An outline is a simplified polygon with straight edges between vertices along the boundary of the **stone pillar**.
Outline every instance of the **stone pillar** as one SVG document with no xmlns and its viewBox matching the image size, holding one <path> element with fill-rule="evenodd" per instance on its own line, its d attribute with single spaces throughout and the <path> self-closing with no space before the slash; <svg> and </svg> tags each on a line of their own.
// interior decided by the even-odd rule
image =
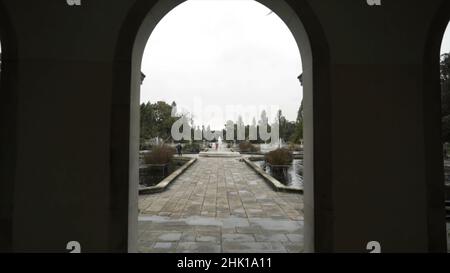
<svg viewBox="0 0 450 273">
<path fill-rule="evenodd" d="M 370 6 L 364 1 L 309 1 L 323 27 L 330 52 L 330 109 L 331 127 L 329 131 L 331 169 L 321 169 L 322 162 L 315 161 L 315 247 L 317 251 L 348 252 L 365 251 L 368 241 L 379 241 L 384 252 L 421 252 L 446 250 L 443 204 L 443 182 L 439 127 L 440 118 L 438 61 L 440 52 L 429 44 L 440 44 L 443 35 L 437 31 L 445 26 L 439 20 L 448 22 L 450 15 L 448 7 L 443 8 L 444 1 L 382 1 L 382 6 Z M 330 195 L 319 200 L 324 193 Z M 321 174 L 323 170 L 331 173 Z M 320 119 L 314 119 L 320 125 Z"/>
<path fill-rule="evenodd" d="M 128 165 L 121 170 L 111 168 L 121 147 L 112 146 L 114 132 L 111 123 L 126 119 L 129 125 L 129 98 L 113 98 L 114 73 L 123 66 L 124 73 L 130 72 L 130 64 L 125 60 L 116 62 L 115 57 L 118 36 L 127 11 L 134 1 L 82 1 L 82 6 L 70 6 L 64 1 L 4 1 L 3 3 L 4 12 L 11 21 L 13 35 L 17 42 L 16 55 L 7 60 L 8 64 L 5 80 L 9 83 L 6 87 L 2 84 L 2 97 L 12 97 L 8 112 L 4 114 L 12 125 L 15 135 L 11 137 L 12 143 L 1 143 L 8 153 L 8 159 L 2 162 L 2 175 L 7 174 L 7 180 L 2 179 L 1 184 L 9 190 L 8 194 L 13 200 L 13 210 L 9 211 L 11 220 L 10 251 L 65 251 L 68 241 L 80 241 L 83 251 L 127 251 L 128 215 L 128 173 Z M 118 109 L 123 116 L 114 115 L 112 109 Z M 128 163 L 128 153 L 124 154 L 124 161 Z M 123 88 L 129 88 L 129 84 L 124 83 Z M 124 178 L 120 183 L 116 178 Z"/>
</svg>

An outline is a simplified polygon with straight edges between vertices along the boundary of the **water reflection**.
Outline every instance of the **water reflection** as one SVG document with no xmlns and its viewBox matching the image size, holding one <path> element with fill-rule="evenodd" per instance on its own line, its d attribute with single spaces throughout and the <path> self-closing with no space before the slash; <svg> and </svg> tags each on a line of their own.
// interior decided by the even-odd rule
<svg viewBox="0 0 450 273">
<path fill-rule="evenodd" d="M 141 164 L 139 171 L 139 183 L 140 187 L 149 187 L 154 186 L 166 178 L 174 172 L 183 166 L 186 162 L 186 160 L 181 160 L 173 159 L 169 164 L 163 165 L 149 165 Z"/>
<path fill-rule="evenodd" d="M 289 168 L 282 170 L 278 168 L 271 168 L 269 164 L 267 164 L 265 160 L 254 161 L 254 163 L 264 170 L 270 175 L 282 183 L 288 186 L 295 187 L 299 187 L 303 188 L 303 160 L 299 159 L 295 159 Z"/>
</svg>

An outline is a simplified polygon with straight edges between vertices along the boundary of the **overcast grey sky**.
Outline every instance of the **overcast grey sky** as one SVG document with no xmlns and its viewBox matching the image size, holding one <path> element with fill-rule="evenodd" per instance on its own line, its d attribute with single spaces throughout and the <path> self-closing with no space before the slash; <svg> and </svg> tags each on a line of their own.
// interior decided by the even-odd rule
<svg viewBox="0 0 450 273">
<path fill-rule="evenodd" d="M 266 105 L 281 108 L 289 120 L 295 120 L 302 98 L 302 88 L 297 78 L 301 73 L 301 59 L 298 47 L 290 31 L 281 19 L 267 8 L 256 1 L 248 0 L 190 0 L 174 9 L 157 25 L 148 42 L 141 70 L 148 76 L 141 89 L 141 102 L 162 100 L 170 103 L 174 101 L 193 114 L 197 125 L 212 125 L 212 128 L 222 128 L 225 120 L 238 118 L 229 115 L 216 117 L 212 115 L 214 105 L 224 112 L 228 106 L 237 106 L 262 108 Z M 236 109 L 235 114 L 242 114 L 246 123 L 251 121 L 252 115 Z M 203 105 L 203 114 L 194 109 L 199 103 Z"/>
<path fill-rule="evenodd" d="M 147 76 L 141 90 L 141 102 L 165 101 L 169 103 L 176 101 L 179 106 L 193 114 L 197 125 L 211 125 L 215 129 L 221 128 L 225 121 L 229 119 L 236 120 L 238 114 L 243 115 L 245 123 L 249 123 L 254 115 L 262 109 L 273 110 L 269 114 L 273 120 L 275 108 L 281 108 L 288 120 L 295 120 L 302 97 L 302 89 L 297 79 L 302 72 L 301 59 L 297 45 L 290 31 L 281 19 L 264 6 L 254 0 L 190 0 L 180 5 L 169 13 L 156 27 L 149 40 L 143 59 L 142 70 Z M 450 29 L 447 30 L 442 47 L 442 52 L 450 52 Z M 227 115 L 226 110 L 240 105 L 250 112 L 236 107 L 233 116 Z M 225 116 L 213 115 L 220 110 Z M 255 109 L 247 109 L 251 105 Z"/>
</svg>

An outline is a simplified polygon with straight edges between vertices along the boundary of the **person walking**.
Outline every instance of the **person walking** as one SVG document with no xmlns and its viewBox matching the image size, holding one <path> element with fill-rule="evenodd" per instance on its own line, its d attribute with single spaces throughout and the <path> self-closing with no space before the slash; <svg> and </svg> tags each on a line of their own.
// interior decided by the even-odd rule
<svg viewBox="0 0 450 273">
<path fill-rule="evenodd" d="M 176 146 L 176 149 L 179 157 L 183 156 L 182 155 L 182 147 L 180 143 Z"/>
</svg>

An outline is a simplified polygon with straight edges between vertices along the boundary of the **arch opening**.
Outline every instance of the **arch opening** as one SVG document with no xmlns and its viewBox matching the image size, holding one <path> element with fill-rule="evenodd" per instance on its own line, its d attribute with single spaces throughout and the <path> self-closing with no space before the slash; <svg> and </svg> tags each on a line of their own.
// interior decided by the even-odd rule
<svg viewBox="0 0 450 273">
<path fill-rule="evenodd" d="M 445 210 L 447 242 L 447 251 L 450 251 L 450 162 L 449 158 L 450 138 L 450 23 L 449 23 L 443 36 L 440 53 L 440 72 L 441 94 L 441 138 L 443 150 L 443 166 L 444 174 L 445 196 Z"/>
<path fill-rule="evenodd" d="M 289 29 L 293 36 L 296 42 L 300 52 L 302 63 L 303 100 L 304 126 L 304 185 L 305 243 L 305 251 L 310 252 L 314 251 L 316 238 L 314 232 L 314 166 L 314 128 L 318 123 L 314 121 L 313 110 L 313 67 L 312 50 L 308 34 L 304 26 L 296 12 L 284 1 L 273 1 L 259 0 L 258 2 L 268 8 L 282 19 Z M 128 250 L 132 252 L 136 251 L 138 210 L 137 206 L 138 195 L 136 191 L 138 187 L 139 175 L 139 129 L 140 125 L 139 118 L 140 88 L 142 74 L 141 73 L 142 59 L 148 39 L 160 21 L 172 10 L 185 1 L 158 1 L 151 9 L 140 24 L 134 43 L 132 57 L 131 93 L 130 108 L 130 137 L 129 160 L 129 194 L 128 198 L 129 202 L 128 227 Z"/>
<path fill-rule="evenodd" d="M 424 111 L 423 123 L 424 122 L 423 132 L 425 143 L 425 171 L 427 184 L 426 188 L 427 192 L 428 212 L 428 232 L 429 242 L 428 247 L 429 251 L 445 251 L 448 247 L 448 231 L 446 221 L 446 214 L 445 203 L 446 197 L 445 150 L 445 117 L 446 111 L 443 106 L 445 103 L 444 92 L 444 87 L 441 70 L 443 53 L 449 50 L 448 46 L 446 29 L 450 21 L 450 2 L 444 0 L 436 11 L 428 31 L 428 35 L 424 49 L 424 84 L 424 88 L 422 92 L 422 104 Z"/>
<path fill-rule="evenodd" d="M 303 242 L 286 242 L 288 237 L 302 238 L 302 194 L 277 194 L 243 162 L 237 163 L 240 154 L 245 154 L 265 172 L 275 175 L 264 159 L 264 155 L 271 151 L 284 151 L 292 154 L 295 158 L 277 179 L 293 190 L 302 188 L 302 158 L 301 149 L 303 112 L 301 108 L 302 94 L 299 79 L 302 67 L 297 43 L 285 23 L 268 8 L 255 1 L 201 1 L 191 0 L 179 5 L 161 20 L 153 32 L 146 47 L 141 70 L 144 80 L 141 86 L 141 120 L 140 141 L 142 159 L 140 166 L 140 201 L 139 242 L 145 242 L 138 248 L 144 252 L 148 247 L 149 234 L 183 234 L 183 240 L 178 243 L 178 248 L 203 245 L 196 240 L 205 240 L 205 236 L 213 241 L 207 246 L 212 252 L 218 243 L 223 251 L 236 245 L 226 241 L 228 237 L 245 236 L 237 232 L 242 221 L 262 225 L 252 218 L 260 218 L 273 223 L 282 215 L 295 230 L 281 230 L 267 238 L 255 233 L 246 234 L 248 241 L 257 236 L 260 246 L 272 245 L 280 251 L 302 250 Z M 197 160 L 190 170 L 181 175 L 164 193 L 146 194 L 152 187 L 175 171 L 181 164 L 193 158 Z M 190 224 L 188 228 L 198 230 L 196 238 L 183 227 L 169 232 L 163 227 L 172 225 L 170 220 L 185 221 L 191 217 L 202 217 L 203 221 L 212 223 L 229 222 L 212 227 Z M 176 139 L 171 130 L 183 116 L 188 117 L 189 135 L 182 140 Z M 179 152 L 163 170 L 145 164 L 150 162 L 165 163 L 166 159 L 158 159 L 161 154 L 178 148 Z M 266 117 L 271 125 L 271 140 L 263 141 L 261 124 Z M 160 228 L 154 228 L 155 217 L 164 215 Z M 154 202 L 165 203 L 164 207 L 154 208 Z M 276 203 L 278 197 L 286 203 L 281 206 Z M 210 138 L 212 132 L 222 135 Z M 262 228 L 266 234 L 275 233 Z M 241 184 L 236 174 L 244 179 Z M 208 182 L 199 181 L 209 176 Z M 277 243 L 275 236 L 281 237 Z M 274 119 L 277 123 L 275 130 Z"/>
</svg>

